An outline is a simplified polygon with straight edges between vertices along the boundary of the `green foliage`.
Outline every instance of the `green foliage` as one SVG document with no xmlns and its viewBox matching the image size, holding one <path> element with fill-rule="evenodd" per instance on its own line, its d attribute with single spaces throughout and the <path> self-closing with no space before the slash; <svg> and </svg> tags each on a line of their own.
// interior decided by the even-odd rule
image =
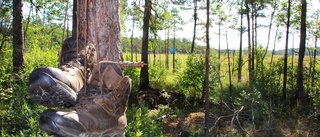
<svg viewBox="0 0 320 137">
<path fill-rule="evenodd" d="M 27 52 L 33 50 L 34 48 L 43 50 L 44 49 L 50 49 L 55 48 L 54 51 L 56 51 L 58 48 L 60 51 L 60 47 L 62 44 L 62 33 L 61 26 L 56 26 L 58 25 L 52 24 L 51 23 L 50 28 L 47 28 L 42 25 L 34 24 L 33 23 L 29 25 L 28 30 L 25 37 L 25 48 Z M 57 55 L 58 53 L 59 52 L 55 52 L 56 54 Z"/>
<path fill-rule="evenodd" d="M 140 84 L 140 68 L 126 68 L 128 69 L 124 69 L 124 74 L 125 76 L 129 76 L 132 81 L 132 89 L 131 93 L 135 95 L 137 95 L 134 93 L 137 93 L 140 87 L 139 88 Z M 126 57 L 125 55 L 125 60 L 128 61 L 130 60 L 130 56 L 128 54 Z"/>
<path fill-rule="evenodd" d="M 186 96 L 195 97 L 200 97 L 201 93 L 202 92 L 199 92 L 203 90 L 203 86 L 205 73 L 205 63 L 204 58 L 202 55 L 198 55 L 192 54 L 188 56 L 186 63 L 186 67 L 181 73 L 179 77 L 177 77 L 178 84 L 180 91 L 182 91 L 188 95 Z"/>
<path fill-rule="evenodd" d="M 127 115 L 128 125 L 126 129 L 126 136 L 132 137 L 149 136 L 159 137 L 163 136 L 162 133 L 162 131 L 161 122 L 155 121 L 155 117 L 151 117 L 147 115 L 150 111 L 147 107 L 141 104 L 140 103 L 137 107 L 134 103 L 133 105 L 129 106 L 126 113 Z"/>
<path fill-rule="evenodd" d="M 11 58 L 12 53 L 12 49 L 5 49 L 0 56 L 1 61 L 0 64 L 0 79 L 1 83 L 0 88 L 0 118 L 1 136 L 45 136 L 45 133 L 40 130 L 38 126 L 38 120 L 41 113 L 45 108 L 41 106 L 35 104 L 30 98 L 27 91 L 28 76 L 30 72 L 29 72 L 31 68 L 26 68 L 22 69 L 20 74 L 13 74 L 12 71 L 12 56 Z M 25 58 L 28 60 L 31 55 L 29 54 L 25 54 Z M 42 56 L 41 58 L 46 58 Z"/>
<path fill-rule="evenodd" d="M 149 65 L 149 68 L 150 80 L 152 84 L 150 85 L 158 85 L 165 80 L 166 76 L 167 73 L 168 75 L 168 70 L 163 68 L 160 68 L 159 65 L 155 64 L 157 65 Z"/>
<path fill-rule="evenodd" d="M 193 98 L 199 98 L 204 97 L 204 92 L 205 64 L 205 58 L 204 56 L 200 54 L 190 54 L 187 59 L 185 68 L 181 70 L 176 78 L 177 80 L 177 90 L 178 90 L 186 94 L 186 96 Z M 217 95 L 219 94 L 217 88 L 218 88 L 218 84 L 217 82 L 219 77 L 217 73 L 217 67 L 215 67 L 218 63 L 217 58 L 215 53 L 213 52 L 211 55 L 210 59 L 209 78 L 209 84 L 210 94 L 216 96 L 210 96 L 210 100 L 216 102 L 219 100 Z"/>
<path fill-rule="evenodd" d="M 275 100 L 280 100 L 281 94 L 281 89 L 282 77 L 281 77 L 283 73 L 283 63 L 279 61 L 269 65 L 271 66 L 269 67 L 264 69 L 264 73 L 260 73 L 262 74 L 257 77 L 256 85 L 257 83 L 257 88 L 263 93 L 262 95 L 267 101 L 270 97 L 271 98 Z"/>
<path fill-rule="evenodd" d="M 4 47 L 0 55 L 1 62 L 0 63 L 0 79 L 1 83 L 0 88 L 0 114 L 1 120 L 0 124 L 1 130 L 1 136 L 46 136 L 46 134 L 39 129 L 38 120 L 40 115 L 46 108 L 42 106 L 35 104 L 30 98 L 28 92 L 28 81 L 29 75 L 33 69 L 38 68 L 44 66 L 56 67 L 58 63 L 58 50 L 60 46 L 56 44 L 51 45 L 51 35 L 44 35 L 38 32 L 45 32 L 43 26 L 31 25 L 28 32 L 30 33 L 25 42 L 25 49 L 26 49 L 24 54 L 25 64 L 24 68 L 21 68 L 20 74 L 13 74 L 12 69 L 12 50 L 10 46 Z"/>
<path fill-rule="evenodd" d="M 12 7 L 12 2 L 9 0 L 1 0 L 0 5 L 0 7 L 2 7 L 0 11 L 0 15 L 1 17 L 5 16 L 9 14 L 10 10 Z M 0 19 L 1 22 L 3 20 L 1 19 Z"/>
</svg>

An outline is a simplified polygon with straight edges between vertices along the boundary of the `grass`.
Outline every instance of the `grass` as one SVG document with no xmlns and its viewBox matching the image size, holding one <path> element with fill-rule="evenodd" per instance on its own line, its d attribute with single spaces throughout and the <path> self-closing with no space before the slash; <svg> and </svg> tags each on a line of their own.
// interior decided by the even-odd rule
<svg viewBox="0 0 320 137">
<path fill-rule="evenodd" d="M 58 63 L 58 49 L 54 48 L 47 48 L 43 49 L 35 47 L 25 53 L 25 70 L 21 75 L 24 81 L 19 85 L 11 74 L 10 66 L 11 58 L 5 58 L 13 52 L 8 49 L 4 49 L 6 55 L 3 54 L 1 65 L 1 85 L 1 108 L 0 112 L 1 116 L 1 136 L 38 136 L 37 134 L 44 136 L 47 135 L 39 129 L 37 121 L 42 111 L 47 108 L 36 104 L 31 101 L 27 93 L 27 83 L 29 73 L 35 68 L 45 66 L 56 67 Z M 298 117 L 298 110 L 293 109 L 283 114 L 280 109 L 274 108 L 271 127 L 267 123 L 268 121 L 264 118 L 267 116 L 268 104 L 262 100 L 256 95 L 254 99 L 257 99 L 255 103 L 251 103 L 239 95 L 240 102 L 244 102 L 248 104 L 239 104 L 246 106 L 246 113 L 242 113 L 247 118 L 243 128 L 249 133 L 262 136 L 269 135 L 268 130 L 270 130 L 276 134 L 284 136 L 316 136 L 320 126 L 316 117 Z M 132 118 L 127 122 L 132 124 L 129 130 L 133 134 L 140 134 L 137 130 L 138 127 L 147 134 L 151 122 L 154 122 L 154 119 L 173 112 L 173 115 L 163 118 L 160 123 L 156 122 L 150 129 L 158 132 L 150 132 L 149 135 L 160 134 L 159 129 L 161 129 L 160 124 L 163 126 L 163 131 L 166 136 L 175 136 L 185 131 L 190 135 L 199 135 L 203 130 L 202 126 L 204 121 L 203 107 L 197 104 L 192 110 L 168 108 L 168 106 L 162 106 L 158 109 L 150 111 L 140 106 L 129 108 L 130 113 L 127 112 L 127 116 Z M 176 54 L 176 72 L 173 74 L 173 56 L 169 54 L 169 70 L 165 69 L 165 54 L 157 54 L 155 64 L 153 64 L 154 60 L 153 54 L 150 54 L 149 65 L 153 70 L 153 74 L 150 79 L 150 85 L 155 88 L 163 90 L 179 90 L 178 87 L 177 79 L 185 68 L 188 54 Z M 247 86 L 248 68 L 247 63 L 244 58 L 244 64 L 242 70 L 242 75 L 245 80 L 241 82 L 237 82 L 237 67 L 235 62 L 232 75 L 232 82 L 236 93 L 245 90 L 249 95 L 254 92 L 244 88 Z M 241 135 L 241 130 L 234 125 L 231 127 L 231 116 L 222 120 L 222 127 L 216 131 L 221 135 L 225 135 L 230 136 L 232 130 L 235 136 Z M 221 71 L 223 88 L 227 89 L 229 80 L 227 56 L 223 55 L 221 58 Z M 259 109 L 255 109 L 255 115 L 257 120 L 261 120 L 260 128 L 253 130 L 251 122 L 251 109 L 248 103 Z M 222 114 L 219 113 L 220 108 L 216 105 L 211 106 L 210 117 L 213 121 Z M 211 100 L 219 101 L 219 86 L 211 93 Z M 264 64 L 266 68 L 271 67 L 270 62 L 270 54 L 265 60 Z M 304 66 L 308 69 L 310 59 L 308 55 L 304 59 Z M 281 61 L 284 56 L 274 55 L 274 61 Z M 296 69 L 298 57 L 294 56 L 294 68 Z M 288 57 L 288 67 L 291 67 L 291 56 Z M 135 111 L 139 110 L 139 108 L 142 108 L 140 115 L 136 115 Z M 224 110 L 225 115 L 232 113 L 228 110 Z M 138 54 L 138 61 L 140 61 L 142 55 Z M 124 56 L 130 56 L 130 53 L 124 53 Z M 138 78 L 132 83 L 139 83 Z M 138 122 L 147 121 L 142 125 Z M 293 117 L 285 117 L 292 114 Z M 283 116 L 279 118 L 280 113 Z M 318 61 L 320 57 L 316 57 Z M 316 68 L 319 69 L 319 64 Z"/>
<path fill-rule="evenodd" d="M 225 76 L 229 73 L 228 70 L 228 59 L 227 55 L 222 55 L 220 59 L 221 65 L 221 73 L 224 77 Z M 185 68 L 186 64 L 186 61 L 189 54 L 179 54 L 179 53 L 175 55 L 178 60 L 178 63 L 180 63 L 180 68 Z M 233 75 L 234 79 L 237 78 L 237 70 L 238 66 L 237 64 L 238 60 L 233 58 L 230 54 L 231 68 L 233 71 Z M 248 75 L 248 56 L 244 55 L 242 70 L 242 76 L 247 77 Z M 156 54 L 156 64 L 162 67 L 160 68 L 165 67 L 165 54 Z M 169 53 L 169 72 L 174 70 L 173 69 L 173 55 Z M 268 54 L 265 59 L 264 61 L 264 65 L 267 69 L 270 65 L 271 55 Z M 285 57 L 282 55 L 274 55 L 273 59 L 273 63 L 283 59 Z M 154 58 L 153 54 L 149 54 L 149 65 L 153 65 L 154 63 Z M 308 55 L 304 58 L 304 62 L 305 66 L 309 66 L 310 59 Z M 297 66 L 298 60 L 298 56 L 294 56 L 294 66 Z M 291 67 L 291 57 L 293 56 L 288 56 L 288 67 Z M 128 56 L 130 59 L 131 53 L 127 52 L 123 54 L 125 55 L 123 56 Z M 138 62 L 141 61 L 141 54 L 138 54 Z M 136 55 L 134 53 L 134 61 L 136 61 L 135 59 Z M 170 73 L 169 75 L 175 75 L 174 73 Z M 320 60 L 320 57 L 317 57 L 317 60 Z M 160 62 L 161 59 L 161 64 Z"/>
</svg>

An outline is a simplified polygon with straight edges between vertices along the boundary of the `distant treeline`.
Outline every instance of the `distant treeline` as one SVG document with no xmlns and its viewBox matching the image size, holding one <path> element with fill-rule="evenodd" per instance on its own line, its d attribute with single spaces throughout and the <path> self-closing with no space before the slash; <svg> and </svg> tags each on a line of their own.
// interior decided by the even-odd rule
<svg viewBox="0 0 320 137">
<path fill-rule="evenodd" d="M 164 41 L 166 40 L 156 39 L 158 40 L 153 39 L 149 39 L 149 49 L 150 53 L 156 52 L 157 54 L 160 53 L 165 53 L 166 51 L 167 44 L 168 40 Z M 186 54 L 191 52 L 191 48 L 192 42 L 186 38 L 176 38 L 175 43 L 175 48 L 177 53 L 179 53 Z M 131 52 L 131 39 L 126 37 L 122 37 L 122 51 L 125 52 Z M 141 48 L 142 42 L 141 38 L 133 38 L 133 43 L 132 41 L 133 46 L 133 50 L 135 53 L 135 47 L 137 48 L 137 52 L 140 53 L 141 53 Z M 201 53 L 205 53 L 205 48 L 204 46 L 200 46 L 196 44 L 195 45 L 195 52 L 200 54 Z M 171 38 L 169 40 L 169 49 L 174 46 L 174 40 L 175 39 Z"/>
<path fill-rule="evenodd" d="M 185 38 L 176 38 L 175 43 L 176 52 L 179 53 L 183 54 L 187 54 L 191 52 L 191 47 L 192 43 L 189 39 Z M 150 38 L 149 43 L 149 52 L 151 53 L 156 52 L 156 54 L 161 53 L 165 53 L 166 49 L 167 41 L 159 39 L 155 40 Z M 130 38 L 124 37 L 122 39 L 122 51 L 125 52 L 131 52 L 131 42 Z M 141 53 L 141 48 L 142 42 L 141 38 L 135 38 L 137 37 L 133 38 L 133 52 L 136 52 L 134 48 L 137 48 L 137 53 Z M 195 44 L 195 52 L 199 54 L 205 54 L 205 46 L 202 46 Z M 299 49 L 297 48 L 295 49 L 288 49 L 288 55 L 292 55 L 293 54 L 298 57 Z M 305 55 L 308 56 L 310 55 L 313 56 L 314 48 L 306 48 Z M 282 50 L 276 50 L 274 51 L 274 55 L 284 55 L 285 51 L 284 49 Z M 174 44 L 174 39 L 170 37 L 169 42 L 169 50 Z M 237 54 L 239 50 L 235 50 L 231 49 L 229 50 L 230 54 Z M 222 55 L 226 55 L 227 53 L 227 49 L 223 49 L 220 51 Z M 243 55 L 247 55 L 248 52 L 246 48 L 243 49 Z M 317 50 L 317 56 L 319 56 L 320 54 L 320 47 L 318 47 Z M 272 50 L 268 50 L 268 54 L 272 55 Z M 217 49 L 211 49 L 211 51 L 215 51 L 218 52 Z"/>
<path fill-rule="evenodd" d="M 292 50 L 292 48 L 290 49 L 288 49 L 288 55 L 291 55 L 298 56 L 299 50 L 300 49 L 296 48 Z M 306 56 L 313 56 L 314 52 L 314 48 L 306 48 L 305 55 Z M 283 49 L 281 50 L 276 50 L 274 51 L 274 55 L 283 55 L 285 54 L 285 50 Z M 239 52 L 239 50 L 229 50 L 230 55 L 231 54 L 235 54 Z M 222 55 L 226 55 L 228 50 L 224 49 L 220 51 Z M 315 50 L 317 51 L 316 54 L 318 57 L 320 54 L 320 47 L 319 47 Z M 248 50 L 247 49 L 243 49 L 243 54 L 246 55 L 248 54 Z M 269 49 L 267 53 L 271 55 L 273 51 Z M 265 48 L 263 51 L 264 54 L 265 50 Z M 214 50 L 218 51 L 215 49 L 214 49 Z"/>
</svg>

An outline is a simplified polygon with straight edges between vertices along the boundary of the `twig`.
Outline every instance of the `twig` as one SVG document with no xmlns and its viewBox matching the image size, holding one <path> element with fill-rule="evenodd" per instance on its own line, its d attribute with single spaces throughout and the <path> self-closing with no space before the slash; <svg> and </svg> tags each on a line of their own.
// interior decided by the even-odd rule
<svg viewBox="0 0 320 137">
<path fill-rule="evenodd" d="M 174 112 L 172 112 L 167 114 L 166 114 L 153 120 L 152 119 L 152 123 L 156 120 L 160 121 L 161 120 L 167 117 L 169 117 L 169 116 L 174 114 Z"/>
<path fill-rule="evenodd" d="M 244 108 L 244 106 L 242 106 L 239 110 L 235 110 L 233 114 L 225 116 L 220 116 L 216 121 L 213 127 L 215 127 L 218 121 L 223 118 L 231 117 L 232 116 L 233 117 L 239 114 Z M 223 101 L 223 103 L 224 103 L 224 102 Z"/>
</svg>

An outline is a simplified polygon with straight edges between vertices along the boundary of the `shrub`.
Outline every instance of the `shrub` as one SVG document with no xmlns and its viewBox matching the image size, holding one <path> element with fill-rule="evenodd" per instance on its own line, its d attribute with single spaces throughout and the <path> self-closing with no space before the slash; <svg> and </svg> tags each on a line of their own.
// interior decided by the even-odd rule
<svg viewBox="0 0 320 137">
<path fill-rule="evenodd" d="M 203 89 L 204 80 L 205 74 L 205 64 L 204 57 L 205 56 L 192 54 L 188 56 L 186 63 L 186 68 L 181 72 L 179 77 L 177 77 L 178 85 L 177 85 L 180 91 L 182 91 L 188 95 L 186 96 L 195 97 L 199 97 L 201 96 L 201 92 Z"/>
<path fill-rule="evenodd" d="M 20 70 L 20 74 L 13 74 L 11 60 L 12 50 L 6 48 L 2 54 L 1 53 L 0 59 L 2 60 L 0 64 L 0 79 L 1 83 L 0 88 L 0 107 L 1 105 L 0 114 L 1 120 L 0 124 L 1 130 L 1 136 L 36 136 L 40 135 L 41 136 L 45 136 L 45 133 L 40 130 L 38 126 L 38 120 L 41 113 L 45 108 L 45 107 L 35 104 L 30 98 L 27 91 L 27 85 L 30 71 L 33 69 L 32 66 L 28 65 Z M 25 55 L 26 60 L 26 64 L 34 64 L 29 62 L 30 53 Z M 46 57 L 41 56 L 40 60 Z M 40 55 L 45 55 L 47 54 L 38 54 Z M 48 50 L 45 52 L 49 52 Z"/>
<path fill-rule="evenodd" d="M 137 105 L 133 104 L 134 105 L 129 106 L 126 112 L 128 123 L 128 125 L 126 129 L 126 136 L 133 137 L 148 136 L 153 137 L 151 136 L 157 137 L 161 137 L 162 135 L 163 137 L 162 132 L 161 122 L 155 121 L 152 120 L 155 119 L 148 115 L 148 114 L 150 111 L 147 107 L 141 104 Z"/>
</svg>

